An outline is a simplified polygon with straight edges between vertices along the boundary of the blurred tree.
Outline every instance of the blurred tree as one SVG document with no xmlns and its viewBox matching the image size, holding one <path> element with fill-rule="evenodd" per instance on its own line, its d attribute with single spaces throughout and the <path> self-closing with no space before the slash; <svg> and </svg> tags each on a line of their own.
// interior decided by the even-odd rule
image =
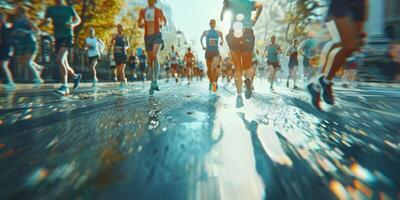
<svg viewBox="0 0 400 200">
<path fill-rule="evenodd" d="M 128 11 L 123 14 L 122 14 L 120 23 L 124 26 L 124 32 L 128 38 L 129 41 L 131 45 L 129 50 L 127 51 L 131 52 L 136 50 L 136 48 L 144 48 L 144 43 L 143 34 L 142 30 L 138 28 L 137 20 L 138 18 L 138 14 L 141 8 L 140 7 L 137 7 L 133 8 L 128 9 Z"/>
</svg>

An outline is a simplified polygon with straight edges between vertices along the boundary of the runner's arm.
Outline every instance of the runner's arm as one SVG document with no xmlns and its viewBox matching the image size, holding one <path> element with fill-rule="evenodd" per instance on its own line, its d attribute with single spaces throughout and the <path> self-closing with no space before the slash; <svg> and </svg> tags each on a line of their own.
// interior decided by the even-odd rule
<svg viewBox="0 0 400 200">
<path fill-rule="evenodd" d="M 219 36 L 221 39 L 220 45 L 222 46 L 224 44 L 224 40 L 222 32 L 219 32 Z"/>
<path fill-rule="evenodd" d="M 229 1 L 228 0 L 224 0 L 223 5 L 224 3 L 220 16 L 220 20 L 223 21 L 224 19 L 225 12 L 226 12 L 229 6 Z"/>
<path fill-rule="evenodd" d="M 125 38 L 124 41 L 125 39 L 125 45 L 126 43 L 125 50 L 129 49 L 130 45 L 130 44 L 129 40 Z"/>
<path fill-rule="evenodd" d="M 100 51 L 101 53 L 104 52 L 105 46 L 104 42 L 100 39 L 97 39 L 100 45 Z"/>
<path fill-rule="evenodd" d="M 163 26 L 166 26 L 167 24 L 167 20 L 165 16 L 163 11 L 161 11 L 161 19 Z"/>
<path fill-rule="evenodd" d="M 73 21 L 70 25 L 72 29 L 73 28 L 77 26 L 81 23 L 81 19 L 79 15 L 76 13 L 75 9 L 71 7 L 74 17 L 73 15 Z M 67 26 L 69 26 L 68 23 Z"/>
<path fill-rule="evenodd" d="M 144 29 L 144 13 L 143 12 L 145 11 L 141 10 L 139 16 L 137 24 L 138 24 L 138 27 L 142 29 L 143 27 Z"/>
<path fill-rule="evenodd" d="M 256 10 L 256 15 L 255 15 L 253 20 L 252 18 L 253 26 L 254 26 L 258 20 L 260 15 L 261 15 L 263 9 L 263 5 L 259 2 L 255 2 L 255 5 L 254 6 Z"/>
<path fill-rule="evenodd" d="M 299 46 L 298 51 L 301 56 L 305 56 L 304 48 L 305 42 L 304 40 Z"/>
<path fill-rule="evenodd" d="M 204 42 L 204 37 L 206 37 L 206 32 L 208 31 L 204 31 L 200 39 L 200 40 L 201 45 L 204 51 L 206 48 L 204 45 L 203 40 Z"/>
<path fill-rule="evenodd" d="M 292 46 L 289 46 L 286 51 L 285 54 L 286 56 L 290 56 L 290 55 L 292 52 Z"/>
</svg>

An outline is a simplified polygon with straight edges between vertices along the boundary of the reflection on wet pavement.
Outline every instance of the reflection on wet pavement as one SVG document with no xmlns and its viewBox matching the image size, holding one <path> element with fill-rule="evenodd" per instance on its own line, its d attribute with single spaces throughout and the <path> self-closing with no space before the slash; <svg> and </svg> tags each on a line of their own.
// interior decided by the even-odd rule
<svg viewBox="0 0 400 200">
<path fill-rule="evenodd" d="M 301 90 L 294 91 L 280 88 L 272 94 L 261 83 L 257 83 L 254 98 L 244 101 L 244 108 L 236 108 L 235 87 L 231 85 L 222 87 L 218 95 L 209 95 L 205 84 L 199 83 L 188 86 L 163 85 L 162 92 L 152 97 L 148 96 L 144 86 L 136 85 L 122 91 L 117 88 L 82 89 L 69 97 L 60 97 L 47 90 L 21 91 L 10 93 L 0 93 L 0 184 L 0 199 L 230 199 L 398 199 L 400 195 L 400 122 L 400 92 L 395 89 L 360 88 L 355 90 L 338 89 L 338 104 L 325 113 L 318 112 L 309 105 L 307 95 Z"/>
</svg>

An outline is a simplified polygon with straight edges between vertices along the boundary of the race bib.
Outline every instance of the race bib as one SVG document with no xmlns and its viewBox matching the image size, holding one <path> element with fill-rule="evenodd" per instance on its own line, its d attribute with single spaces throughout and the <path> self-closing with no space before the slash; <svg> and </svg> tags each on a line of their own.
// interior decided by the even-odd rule
<svg viewBox="0 0 400 200">
<path fill-rule="evenodd" d="M 145 21 L 155 21 L 155 11 L 154 7 L 153 9 L 148 8 L 150 9 L 146 9 L 145 16 Z"/>
<path fill-rule="evenodd" d="M 214 38 L 210 38 L 209 41 L 209 45 L 212 46 L 217 46 L 218 44 L 217 45 L 218 39 Z"/>
</svg>

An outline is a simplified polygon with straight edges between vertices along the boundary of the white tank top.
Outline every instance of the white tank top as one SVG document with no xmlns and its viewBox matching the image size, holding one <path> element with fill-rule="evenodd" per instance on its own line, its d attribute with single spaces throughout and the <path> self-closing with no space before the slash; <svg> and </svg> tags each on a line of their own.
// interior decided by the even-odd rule
<svg viewBox="0 0 400 200">
<path fill-rule="evenodd" d="M 88 56 L 90 57 L 99 56 L 100 54 L 100 43 L 99 43 L 97 38 L 93 38 L 90 37 L 86 38 L 86 45 L 87 43 L 90 47 L 88 49 Z"/>
</svg>

